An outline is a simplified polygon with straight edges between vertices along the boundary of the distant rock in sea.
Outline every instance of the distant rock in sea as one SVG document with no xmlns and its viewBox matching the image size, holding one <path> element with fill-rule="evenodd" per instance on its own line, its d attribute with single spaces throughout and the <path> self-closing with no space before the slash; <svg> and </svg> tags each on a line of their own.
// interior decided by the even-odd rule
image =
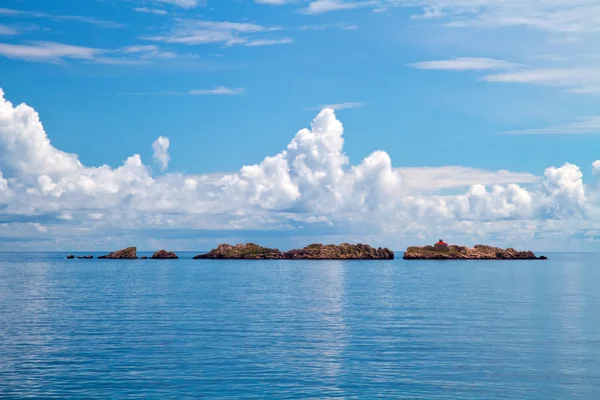
<svg viewBox="0 0 600 400">
<path fill-rule="evenodd" d="M 65 258 L 68 259 L 93 259 L 93 257 L 92 255 L 84 256 L 77 256 L 77 257 L 73 255 L 69 255 Z"/>
<path fill-rule="evenodd" d="M 158 251 L 152 255 L 151 259 L 178 259 L 179 257 L 173 252 L 168 252 L 164 250 L 160 250 Z"/>
<path fill-rule="evenodd" d="M 313 244 L 303 248 L 282 252 L 277 249 L 263 247 L 253 243 L 246 244 L 238 244 L 234 246 L 227 244 L 220 244 L 217 248 L 212 250 L 208 253 L 195 256 L 194 259 L 277 259 L 300 260 L 312 259 L 313 260 L 335 260 L 339 259 L 354 260 L 373 260 L 377 259 L 386 260 L 394 259 L 394 252 L 386 248 L 374 248 L 368 245 L 360 244 L 355 245 L 346 243 L 339 245 L 333 245 Z"/>
<path fill-rule="evenodd" d="M 227 244 L 219 244 L 217 248 L 212 250 L 208 253 L 195 256 L 194 259 L 279 259 L 283 258 L 281 252 L 277 249 L 266 248 L 253 243 L 249 243 L 245 244 L 238 244 L 234 246 Z"/>
<path fill-rule="evenodd" d="M 73 255 L 69 255 L 65 258 L 68 259 L 75 259 L 75 256 Z"/>
<path fill-rule="evenodd" d="M 99 258 L 97 259 L 137 259 L 137 248 L 135 247 L 129 247 L 124 249 L 113 252 L 107 255 L 97 257 Z"/>
<path fill-rule="evenodd" d="M 368 245 L 362 244 L 352 244 L 344 243 L 340 245 L 334 245 L 312 244 L 301 249 L 297 249 L 291 250 L 285 253 L 285 259 L 324 259 L 335 260 L 339 259 L 373 260 L 394 260 L 394 252 L 386 248 L 374 248 Z"/>
<path fill-rule="evenodd" d="M 512 248 L 505 249 L 483 245 L 476 245 L 472 248 L 465 246 L 450 245 L 440 246 L 439 243 L 434 246 L 408 247 L 403 257 L 406 260 L 545 260 L 548 258 L 544 256 L 537 257 L 532 251 L 518 251 Z"/>
</svg>

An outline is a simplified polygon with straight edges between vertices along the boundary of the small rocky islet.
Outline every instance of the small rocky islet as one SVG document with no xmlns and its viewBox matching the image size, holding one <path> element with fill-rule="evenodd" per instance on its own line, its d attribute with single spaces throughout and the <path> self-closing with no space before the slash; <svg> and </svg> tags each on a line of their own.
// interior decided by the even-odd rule
<svg viewBox="0 0 600 400">
<path fill-rule="evenodd" d="M 157 259 L 161 260 L 166 259 L 178 259 L 179 257 L 173 252 L 169 252 L 165 250 L 160 250 L 156 252 L 150 257 L 144 256 L 138 258 L 137 253 L 137 247 L 129 247 L 127 248 L 110 253 L 107 255 L 99 256 L 98 259 Z"/>
<path fill-rule="evenodd" d="M 260 260 L 270 259 L 289 260 L 394 260 L 394 252 L 386 248 L 374 248 L 368 245 L 362 244 L 352 244 L 344 243 L 340 245 L 334 245 L 312 244 L 301 249 L 295 249 L 283 252 L 277 249 L 269 248 L 252 243 L 234 245 L 226 244 L 221 244 L 216 248 L 205 254 L 201 254 L 194 257 L 194 259 L 242 259 L 247 260 L 251 259 Z"/>
<path fill-rule="evenodd" d="M 409 247 L 404 254 L 403 259 L 408 260 L 547 260 L 546 256 L 536 256 L 532 251 L 518 251 L 512 248 L 505 249 L 484 245 L 476 245 L 472 248 L 465 246 L 449 245 L 441 240 L 432 246 L 417 246 Z"/>
</svg>

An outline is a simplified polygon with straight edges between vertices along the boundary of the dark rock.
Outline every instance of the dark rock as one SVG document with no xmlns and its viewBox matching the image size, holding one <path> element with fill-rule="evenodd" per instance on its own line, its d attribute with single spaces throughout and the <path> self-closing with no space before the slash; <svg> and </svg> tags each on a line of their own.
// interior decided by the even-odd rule
<svg viewBox="0 0 600 400">
<path fill-rule="evenodd" d="M 178 259 L 179 257 L 173 252 L 168 252 L 164 250 L 160 250 L 158 251 L 152 255 L 151 259 Z"/>
<path fill-rule="evenodd" d="M 362 244 L 352 244 L 344 243 L 340 245 L 334 245 L 312 244 L 301 249 L 290 250 L 284 254 L 286 259 L 310 259 L 333 260 L 341 259 L 362 260 L 373 260 L 377 259 L 390 260 L 394 260 L 394 252 L 386 248 L 374 248 L 368 245 Z"/>
<path fill-rule="evenodd" d="M 238 244 L 234 246 L 227 244 L 221 244 L 216 248 L 205 254 L 195 256 L 194 259 L 279 259 L 283 258 L 281 252 L 277 249 L 266 248 L 252 243 L 248 243 L 246 244 Z"/>
<path fill-rule="evenodd" d="M 301 260 L 306 259 L 329 260 L 345 259 L 364 260 L 384 259 L 389 260 L 394 259 L 394 252 L 386 248 L 374 248 L 370 246 L 362 244 L 353 245 L 346 243 L 339 245 L 331 245 L 313 244 L 301 249 L 296 249 L 286 252 L 282 252 L 277 249 L 267 248 L 251 243 L 234 245 L 222 244 L 208 253 L 195 256 L 194 259 L 280 259 Z"/>
<path fill-rule="evenodd" d="M 78 256 L 77 259 L 93 259 L 93 256 L 91 255 L 87 255 L 89 256 Z"/>
<path fill-rule="evenodd" d="M 139 257 L 141 258 L 139 259 L 146 260 L 150 258 L 146 256 L 142 256 L 143 257 Z"/>
<path fill-rule="evenodd" d="M 68 259 L 75 259 L 75 256 L 73 255 L 69 255 L 65 258 Z"/>
<path fill-rule="evenodd" d="M 98 259 L 137 259 L 137 248 L 135 247 L 128 247 L 128 248 L 117 251 L 104 256 L 99 256 Z"/>
<path fill-rule="evenodd" d="M 537 257 L 532 251 L 518 251 L 512 248 L 504 249 L 490 246 L 480 245 L 476 245 L 472 248 L 461 246 L 452 245 L 442 248 L 433 246 L 409 247 L 402 257 L 406 260 L 500 260 L 546 260 L 545 256 Z"/>
</svg>

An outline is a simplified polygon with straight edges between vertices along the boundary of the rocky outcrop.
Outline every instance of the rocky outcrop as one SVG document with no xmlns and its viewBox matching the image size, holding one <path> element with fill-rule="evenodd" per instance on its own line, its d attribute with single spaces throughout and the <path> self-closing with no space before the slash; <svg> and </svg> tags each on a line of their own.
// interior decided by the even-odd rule
<svg viewBox="0 0 600 400">
<path fill-rule="evenodd" d="M 168 252 L 164 250 L 160 250 L 158 251 L 152 255 L 151 259 L 178 259 L 179 257 L 173 252 Z"/>
<path fill-rule="evenodd" d="M 374 248 L 368 245 L 362 244 L 352 244 L 344 243 L 340 245 L 334 245 L 312 244 L 301 249 L 291 250 L 285 253 L 285 259 L 301 259 L 344 260 L 390 260 L 394 259 L 394 252 L 386 248 Z"/>
<path fill-rule="evenodd" d="M 75 256 L 73 255 L 69 255 L 65 258 L 68 259 L 75 259 Z"/>
<path fill-rule="evenodd" d="M 339 245 L 333 245 L 313 244 L 303 248 L 282 252 L 277 249 L 267 248 L 251 243 L 234 245 L 222 244 L 208 253 L 195 256 L 194 259 L 278 259 L 301 260 L 374 260 L 378 259 L 383 260 L 389 260 L 394 259 L 394 252 L 386 248 L 374 248 L 368 245 L 360 244 L 355 245 L 346 243 Z"/>
<path fill-rule="evenodd" d="M 137 259 L 137 248 L 135 247 L 129 247 L 124 249 L 113 252 L 107 255 L 97 257 L 99 258 L 97 259 Z"/>
<path fill-rule="evenodd" d="M 444 248 L 431 246 L 409 247 L 402 257 L 406 260 L 543 260 L 548 259 L 544 256 L 538 257 L 531 251 L 518 251 L 512 248 L 505 249 L 483 245 L 476 245 L 472 248 L 464 246 L 451 245 Z"/>
<path fill-rule="evenodd" d="M 84 256 L 77 256 L 77 257 L 73 255 L 69 255 L 65 258 L 68 259 L 93 259 L 93 257 L 92 255 Z"/>
<path fill-rule="evenodd" d="M 195 256 L 194 259 L 282 259 L 282 253 L 277 249 L 266 248 L 253 243 L 248 243 L 246 244 L 238 244 L 234 246 L 227 244 L 220 244 L 217 248 L 212 250 L 208 253 Z"/>
</svg>

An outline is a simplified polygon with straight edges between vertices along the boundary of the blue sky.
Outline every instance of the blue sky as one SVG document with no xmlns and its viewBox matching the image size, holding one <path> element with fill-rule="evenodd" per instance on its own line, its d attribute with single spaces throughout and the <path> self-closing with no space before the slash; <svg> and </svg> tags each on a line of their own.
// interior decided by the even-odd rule
<svg viewBox="0 0 600 400">
<path fill-rule="evenodd" d="M 206 248 L 221 240 L 244 240 L 259 236 L 267 243 L 283 247 L 312 240 L 368 240 L 395 248 L 444 234 L 456 240 L 518 245 L 524 234 L 531 246 L 544 249 L 559 244 L 566 249 L 596 249 L 596 181 L 592 164 L 598 158 L 600 59 L 596 53 L 600 8 L 587 0 L 548 0 L 540 4 L 511 0 L 368 0 L 264 1 L 254 0 L 103 0 L 60 1 L 4 0 L 0 12 L 0 84 L 6 99 L 0 156 L 0 177 L 6 181 L 0 235 L 13 247 L 105 249 L 129 239 L 143 248 L 162 245 L 180 249 Z M 141 189 L 123 195 L 119 167 L 133 154 L 139 154 L 145 190 L 155 184 L 178 193 L 187 178 L 198 181 L 190 198 L 170 199 L 165 206 L 146 208 L 155 225 L 146 216 L 127 219 L 122 215 L 142 201 L 158 204 L 159 200 Z M 297 133 L 328 105 L 336 112 L 316 119 L 316 142 L 298 141 L 307 154 L 284 154 L 276 168 L 268 166 L 265 157 L 280 155 Z M 16 119 L 15 107 L 23 102 L 37 112 L 52 146 L 45 151 L 28 136 L 34 129 Z M 57 150 L 77 158 L 82 167 L 58 168 L 46 163 Z M 78 186 L 83 175 L 99 187 L 118 187 L 113 200 Z M 183 211 L 182 204 L 206 204 L 205 193 L 218 205 L 231 204 Z M 324 152 L 300 169 L 294 163 L 309 157 L 311 151 Z M 32 152 L 28 169 L 16 150 Z M 361 173 L 373 165 L 382 166 L 376 177 Z M 339 120 L 343 125 L 343 146 L 336 136 Z M 259 169 L 246 177 L 242 167 L 255 165 Z M 85 235 L 72 233 L 86 226 L 95 228 Z M 98 178 L 103 164 L 112 178 Z M 239 223 L 240 214 L 259 221 Z M 485 194 L 473 191 L 474 185 L 485 185 Z M 247 205 L 232 201 L 232 197 L 249 199 Z M 367 229 L 359 220 L 378 221 Z M 125 218 L 130 226 L 126 232 L 120 222 Z M 321 208 L 333 198 L 337 205 Z"/>
</svg>

